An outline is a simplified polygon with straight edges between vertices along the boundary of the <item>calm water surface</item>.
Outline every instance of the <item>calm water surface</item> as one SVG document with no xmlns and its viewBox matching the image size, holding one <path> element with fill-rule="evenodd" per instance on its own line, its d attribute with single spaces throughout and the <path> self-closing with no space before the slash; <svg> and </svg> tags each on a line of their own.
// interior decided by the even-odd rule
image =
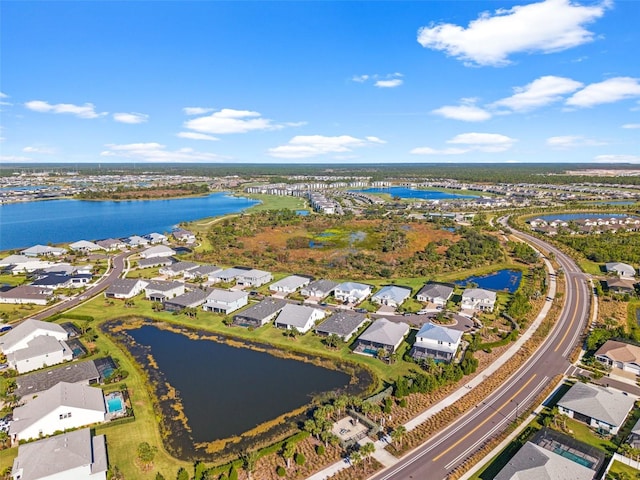
<svg viewBox="0 0 640 480">
<path fill-rule="evenodd" d="M 404 187 L 392 187 L 388 188 L 372 188 L 361 190 L 352 190 L 355 192 L 379 194 L 388 194 L 395 197 L 404 198 L 412 198 L 434 200 L 465 199 L 478 198 L 478 195 L 471 195 L 455 194 L 446 192 L 430 190 L 413 189 Z"/>
<path fill-rule="evenodd" d="M 312 395 L 345 387 L 350 381 L 349 375 L 301 361 L 279 358 L 266 353 L 205 340 L 193 340 L 181 334 L 159 329 L 153 326 L 147 325 L 128 332 L 138 344 L 150 347 L 150 352 L 167 381 L 179 391 L 194 442 L 207 442 L 241 434 L 265 422 L 309 403 Z"/>
<path fill-rule="evenodd" d="M 460 286 L 464 286 L 469 283 L 475 283 L 480 288 L 497 291 L 507 291 L 510 293 L 514 293 L 517 289 L 520 283 L 522 276 L 522 272 L 518 270 L 503 269 L 489 275 L 483 276 L 472 276 L 454 283 Z"/>
<path fill-rule="evenodd" d="M 0 250 L 28 247 L 37 244 L 72 242 L 83 239 L 90 240 L 125 237 L 135 234 L 142 235 L 154 232 L 169 232 L 177 223 L 242 211 L 258 202 L 250 199 L 231 196 L 225 193 L 216 193 L 203 197 L 159 200 L 111 201 L 55 200 L 0 205 Z"/>
</svg>

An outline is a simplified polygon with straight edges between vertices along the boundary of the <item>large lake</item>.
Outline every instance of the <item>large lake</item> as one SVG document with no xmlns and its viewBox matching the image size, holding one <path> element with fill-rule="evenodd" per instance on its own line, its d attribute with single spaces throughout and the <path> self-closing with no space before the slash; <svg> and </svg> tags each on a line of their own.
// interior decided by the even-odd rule
<svg viewBox="0 0 640 480">
<path fill-rule="evenodd" d="M 118 238 L 135 234 L 142 235 L 154 232 L 168 232 L 178 223 L 208 217 L 223 215 L 241 211 L 258 203 L 256 200 L 231 196 L 226 193 L 215 193 L 207 196 L 173 199 L 122 201 L 55 200 L 0 205 L 0 250 L 28 247 L 37 244 L 73 242 L 81 239 L 95 240 L 113 237 Z"/>
<path fill-rule="evenodd" d="M 355 192 L 378 194 L 388 194 L 394 197 L 409 199 L 413 198 L 431 200 L 471 199 L 472 198 L 478 198 L 478 195 L 467 195 L 450 193 L 441 191 L 416 189 L 401 187 L 392 187 L 388 188 L 372 188 L 361 190 L 352 190 Z"/>
<path fill-rule="evenodd" d="M 234 347 L 211 340 L 195 340 L 183 335 L 147 324 L 128 332 L 138 346 L 144 346 L 143 350 L 134 347 L 132 353 L 144 363 L 147 353 L 151 353 L 161 375 L 157 382 L 162 385 L 166 381 L 178 391 L 191 432 L 189 436 L 179 432 L 176 427 L 169 440 L 172 447 L 186 457 L 194 456 L 194 443 L 207 442 L 239 435 L 263 423 L 308 404 L 314 395 L 348 387 L 351 375 L 298 360 L 280 358 L 264 352 Z"/>
</svg>

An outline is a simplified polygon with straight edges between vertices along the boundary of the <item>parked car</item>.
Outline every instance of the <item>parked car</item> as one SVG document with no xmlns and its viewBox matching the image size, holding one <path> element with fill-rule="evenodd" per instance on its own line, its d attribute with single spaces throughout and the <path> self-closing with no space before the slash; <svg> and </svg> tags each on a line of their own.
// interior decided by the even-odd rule
<svg viewBox="0 0 640 480">
<path fill-rule="evenodd" d="M 0 333 L 3 333 L 8 331 L 12 329 L 13 327 L 10 325 L 2 325 L 4 326 L 0 327 Z"/>
</svg>

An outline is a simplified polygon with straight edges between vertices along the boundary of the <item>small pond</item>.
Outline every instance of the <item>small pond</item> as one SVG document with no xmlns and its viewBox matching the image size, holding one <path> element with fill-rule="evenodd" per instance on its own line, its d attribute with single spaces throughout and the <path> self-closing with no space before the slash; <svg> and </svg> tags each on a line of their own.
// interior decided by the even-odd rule
<svg viewBox="0 0 640 480">
<path fill-rule="evenodd" d="M 180 458 L 195 458 L 206 454 L 202 444 L 240 435 L 258 426 L 309 404 L 313 397 L 331 391 L 356 391 L 367 387 L 372 378 L 358 374 L 358 386 L 349 385 L 352 376 L 342 371 L 332 370 L 298 359 L 284 358 L 250 348 L 240 348 L 223 343 L 215 335 L 185 329 L 180 333 L 159 328 L 146 322 L 140 327 L 117 335 L 117 339 L 123 342 L 147 372 L 156 389 L 165 418 L 175 416 L 175 400 L 167 400 L 171 395 L 167 384 L 174 388 L 184 412 L 190 432 L 178 421 L 169 421 L 165 426 L 172 432 L 167 440 L 169 449 Z"/>
<path fill-rule="evenodd" d="M 310 214 L 309 210 L 297 210 L 294 212 L 298 215 L 303 216 L 308 216 Z"/>
<path fill-rule="evenodd" d="M 478 195 L 469 195 L 452 193 L 434 190 L 415 189 L 404 187 L 391 187 L 389 188 L 372 188 L 361 190 L 352 190 L 355 192 L 378 194 L 388 194 L 394 197 L 405 199 L 445 200 L 460 199 L 467 199 L 478 198 Z"/>
<path fill-rule="evenodd" d="M 454 282 L 460 286 L 464 286 L 470 283 L 474 283 L 480 288 L 496 291 L 506 291 L 513 294 L 519 286 L 522 276 L 522 272 L 518 270 L 503 269 L 491 274 L 483 276 L 471 276 L 465 279 Z"/>
</svg>

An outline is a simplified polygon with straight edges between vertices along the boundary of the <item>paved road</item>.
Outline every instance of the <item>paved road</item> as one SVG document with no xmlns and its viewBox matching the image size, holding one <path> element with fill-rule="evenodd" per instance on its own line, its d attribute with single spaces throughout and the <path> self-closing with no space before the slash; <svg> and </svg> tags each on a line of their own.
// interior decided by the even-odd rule
<svg viewBox="0 0 640 480">
<path fill-rule="evenodd" d="M 126 262 L 126 258 L 132 253 L 124 252 L 111 258 L 111 269 L 107 275 L 98 280 L 95 284 L 80 295 L 72 298 L 67 301 L 59 303 L 30 317 L 35 319 L 42 320 L 53 315 L 72 308 L 89 299 L 97 295 L 104 290 L 120 277 L 125 268 Z"/>
<path fill-rule="evenodd" d="M 374 480 L 401 479 L 415 479 L 438 480 L 446 478 L 448 474 L 482 446 L 490 438 L 502 430 L 540 394 L 555 375 L 563 373 L 570 367 L 568 357 L 576 344 L 589 317 L 591 294 L 586 277 L 572 259 L 554 247 L 529 235 L 518 232 L 518 236 L 536 246 L 553 253 L 564 272 L 566 286 L 562 312 L 556 325 L 541 348 L 506 382 L 480 404 L 442 431 L 434 434 L 425 444 L 390 469 L 375 476 Z"/>
</svg>

